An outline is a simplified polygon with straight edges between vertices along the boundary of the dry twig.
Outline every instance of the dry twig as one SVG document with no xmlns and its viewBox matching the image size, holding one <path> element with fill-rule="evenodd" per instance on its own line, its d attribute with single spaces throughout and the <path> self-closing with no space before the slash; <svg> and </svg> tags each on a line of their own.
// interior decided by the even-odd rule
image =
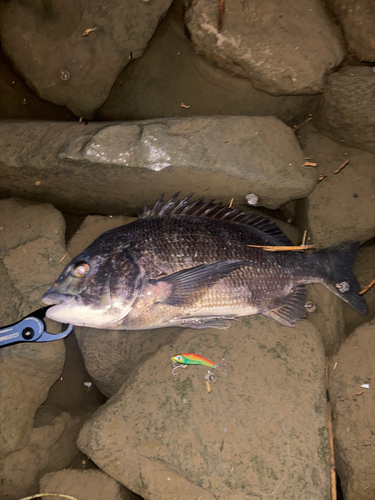
<svg viewBox="0 0 375 500">
<path fill-rule="evenodd" d="M 375 283 L 375 279 L 373 279 L 364 289 L 359 292 L 360 295 L 362 295 L 366 293 Z"/>
<path fill-rule="evenodd" d="M 343 162 L 334 172 L 334 174 L 338 174 L 349 162 L 349 160 L 347 160 Z"/>
<path fill-rule="evenodd" d="M 335 460 L 334 451 L 334 439 L 332 421 L 332 415 L 330 402 L 327 396 L 327 404 L 328 424 L 329 435 L 330 451 L 330 465 L 331 487 L 331 500 L 337 500 L 336 474 Z M 326 392 L 328 396 L 329 393 L 329 377 L 328 358 L 326 358 L 325 366 L 326 374 L 325 381 L 326 379 Z"/>
<path fill-rule="evenodd" d="M 266 251 L 272 252 L 281 251 L 304 251 L 308 249 L 315 248 L 317 248 L 313 245 L 309 245 L 301 244 L 302 245 L 294 246 L 272 246 L 252 245 L 244 245 L 248 247 L 259 248 L 260 248 Z"/>
</svg>

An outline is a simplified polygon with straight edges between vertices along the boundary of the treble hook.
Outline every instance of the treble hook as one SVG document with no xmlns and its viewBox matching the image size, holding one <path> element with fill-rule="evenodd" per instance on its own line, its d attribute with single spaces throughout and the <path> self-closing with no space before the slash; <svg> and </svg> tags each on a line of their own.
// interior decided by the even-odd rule
<svg viewBox="0 0 375 500">
<path fill-rule="evenodd" d="M 188 366 L 185 364 L 175 364 L 177 365 L 172 365 L 173 367 L 172 371 L 172 375 L 179 375 L 175 373 L 175 370 L 179 368 L 185 368 Z"/>
</svg>

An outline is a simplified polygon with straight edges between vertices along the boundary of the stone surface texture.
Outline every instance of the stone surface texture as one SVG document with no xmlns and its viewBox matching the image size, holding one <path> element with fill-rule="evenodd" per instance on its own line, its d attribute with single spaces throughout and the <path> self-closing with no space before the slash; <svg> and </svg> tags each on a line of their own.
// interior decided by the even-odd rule
<svg viewBox="0 0 375 500">
<path fill-rule="evenodd" d="M 315 168 L 319 174 L 327 175 L 317 186 L 307 199 L 302 201 L 297 211 L 300 217 L 296 219 L 297 223 L 301 230 L 307 229 L 312 243 L 319 246 L 329 246 L 347 240 L 359 240 L 362 244 L 375 236 L 375 155 L 334 142 L 318 131 L 312 124 L 308 123 L 299 130 L 298 134 L 301 146 L 307 156 L 319 165 Z M 340 173 L 334 174 L 335 170 L 346 160 L 350 162 Z"/>
<path fill-rule="evenodd" d="M 70 413 L 62 411 L 56 407 L 41 406 L 36 413 L 34 425 L 31 435 L 26 447 L 9 455 L 4 459 L 0 461 L 0 475 L 2 479 L 0 486 L 0 497 L 9 500 L 17 500 L 22 497 L 33 494 L 38 492 L 38 483 L 41 476 L 47 472 L 61 469 L 68 466 L 78 452 L 76 444 L 77 435 L 85 417 L 82 412 Z"/>
<path fill-rule="evenodd" d="M 64 239 L 65 225 L 62 215 L 50 205 L 42 205 L 15 199 L 0 200 L 0 281 L 1 285 L 0 322 L 2 326 L 14 323 L 42 306 L 41 297 L 45 290 L 63 268 L 59 261 L 65 251 Z M 35 411 L 46 398 L 50 387 L 59 377 L 63 368 L 65 357 L 64 343 L 60 341 L 46 344 L 32 343 L 11 345 L 0 349 L 0 457 L 2 458 L 26 445 L 32 430 Z"/>
<path fill-rule="evenodd" d="M 307 321 L 301 322 L 293 329 L 288 329 L 263 317 L 243 318 L 228 331 L 207 329 L 199 332 L 184 330 L 182 334 L 143 363 L 135 377 L 93 415 L 83 427 L 77 444 L 102 470 L 146 500 L 169 500 L 178 495 L 178 499 L 229 500 L 248 498 L 260 499 L 277 493 L 277 499 L 300 500 L 302 490 L 307 498 L 329 500 L 329 448 L 326 421 L 326 407 L 324 381 L 324 351 L 319 332 Z M 211 384 L 209 393 L 204 377 L 208 371 L 206 366 L 191 366 L 171 374 L 170 356 L 184 352 L 196 352 L 218 363 L 228 363 L 227 372 L 213 371 L 217 380 Z M 296 365 L 296 356 L 302 364 Z"/>
<path fill-rule="evenodd" d="M 375 345 L 375 320 L 359 326 L 342 346 L 337 356 L 333 357 L 330 363 L 331 367 L 337 362 L 336 370 L 331 370 L 330 397 L 332 404 L 335 444 L 336 466 L 346 500 L 372 500 L 375 496 L 375 445 L 374 441 L 375 431 L 374 419 L 375 405 L 374 387 L 375 371 L 374 367 Z M 369 384 L 369 389 L 360 387 L 365 383 Z"/>
<path fill-rule="evenodd" d="M 146 203 L 154 203 L 162 191 L 171 195 L 181 190 L 228 202 L 234 197 L 237 203 L 246 203 L 245 194 L 256 193 L 261 207 L 276 208 L 290 200 L 306 196 L 316 187 L 316 171 L 303 168 L 304 156 L 291 129 L 274 117 L 194 117 L 190 119 L 169 119 L 106 125 L 98 122 L 87 125 L 40 122 L 31 124 L 18 123 L 14 124 L 0 123 L 0 146 L 2 153 L 0 176 L 4 192 L 8 194 L 21 191 L 25 195 L 41 201 L 53 201 L 56 206 L 69 210 L 92 212 L 94 206 L 97 212 L 137 214 Z"/>
<path fill-rule="evenodd" d="M 375 35 L 374 31 L 375 17 L 375 5 L 373 0 L 328 0 L 327 4 L 335 13 L 344 31 L 345 37 L 350 47 L 355 53 L 357 57 L 360 61 L 375 62 Z"/>
<path fill-rule="evenodd" d="M 330 75 L 314 122 L 317 126 L 338 142 L 364 150 L 375 154 L 375 73 L 372 67 L 364 67 L 350 66 Z"/>
<path fill-rule="evenodd" d="M 218 3 L 214 1 L 193 0 L 188 8 L 185 19 L 195 51 L 201 56 L 224 69 L 251 81 L 254 87 L 273 94 L 312 94 L 323 91 L 326 74 L 344 59 L 345 53 L 336 27 L 328 17 L 321 2 L 317 0 L 303 0 L 296 3 L 291 0 L 280 2 L 276 0 L 268 0 L 264 2 L 234 1 L 226 9 L 221 32 L 218 31 Z"/>
<path fill-rule="evenodd" d="M 107 475 L 99 470 L 83 470 L 67 469 L 56 472 L 51 472 L 44 475 L 41 479 L 39 485 L 39 493 L 44 492 L 69 495 L 75 497 L 80 500 L 135 500 L 140 498 L 123 487 L 123 486 Z M 44 500 L 54 500 L 56 496 L 46 496 Z"/>
<path fill-rule="evenodd" d="M 6 54 L 26 81 L 42 98 L 67 107 L 78 116 L 90 118 L 106 99 L 114 82 L 121 71 L 131 59 L 141 57 L 159 22 L 171 4 L 171 0 L 156 0 L 152 2 L 111 0 L 105 4 L 96 0 L 82 5 L 77 2 L 62 0 L 47 4 L 43 0 L 29 1 L 17 0 L 0 4 L 0 33 L 2 45 Z M 86 36 L 82 35 L 89 29 L 93 30 Z"/>
</svg>

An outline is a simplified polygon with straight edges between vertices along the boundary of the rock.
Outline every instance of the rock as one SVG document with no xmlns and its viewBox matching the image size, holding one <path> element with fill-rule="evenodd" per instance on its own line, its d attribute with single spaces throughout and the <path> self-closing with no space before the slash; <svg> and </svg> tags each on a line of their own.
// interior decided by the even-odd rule
<svg viewBox="0 0 375 500">
<path fill-rule="evenodd" d="M 374 4 L 372 0 L 328 0 L 327 4 L 337 16 L 345 34 L 346 39 L 351 49 L 353 49 L 357 57 L 360 61 L 375 62 L 375 37 L 374 33 L 375 13 Z"/>
<path fill-rule="evenodd" d="M 99 2 L 91 2 L 83 8 L 74 1 L 55 2 L 47 7 L 42 0 L 25 3 L 19 0 L 11 3 L 2 3 L 0 13 L 0 27 L 3 50 L 26 81 L 42 98 L 67 107 L 78 116 L 92 118 L 96 109 L 100 107 L 107 98 L 112 85 L 120 72 L 132 59 L 141 56 L 154 32 L 159 21 L 171 4 L 171 0 L 158 0 L 151 2 L 139 2 L 112 0 L 104 6 Z M 84 33 L 89 29 L 94 30 L 85 37 Z"/>
<path fill-rule="evenodd" d="M 356 260 L 353 267 L 354 272 L 358 278 L 363 288 L 372 281 L 375 276 L 375 241 L 371 241 L 359 249 Z M 362 324 L 369 321 L 375 317 L 375 286 L 373 286 L 364 294 L 370 311 L 367 316 L 363 316 L 356 313 L 356 311 L 351 308 L 345 307 L 344 312 L 344 316 L 346 332 L 347 336 L 356 328 Z"/>
<path fill-rule="evenodd" d="M 0 166 L 0 181 L 6 194 L 22 191 L 23 195 L 41 201 L 53 201 L 55 205 L 69 211 L 90 213 L 94 209 L 100 213 L 136 215 L 146 203 L 153 203 L 162 191 L 171 195 L 183 189 L 185 194 L 194 191 L 197 196 L 213 197 L 227 203 L 234 197 L 237 203 L 246 203 L 245 194 L 256 193 L 261 207 L 276 208 L 290 200 L 307 196 L 316 185 L 316 172 L 302 167 L 305 159 L 291 130 L 275 117 L 194 117 L 187 119 L 181 118 L 107 125 L 98 122 L 87 125 L 62 123 L 0 123 L 0 148 L 2 155 Z M 72 182 L 80 170 L 80 181 Z"/>
<path fill-rule="evenodd" d="M 118 77 L 112 88 L 107 100 L 98 111 L 97 118 L 104 121 L 125 120 L 157 119 L 163 117 L 188 117 L 196 115 L 206 116 L 221 115 L 275 116 L 291 126 L 302 122 L 309 114 L 313 114 L 320 98 L 316 95 L 286 96 L 275 96 L 254 88 L 249 80 L 244 79 L 210 64 L 196 54 L 184 30 L 183 17 L 184 6 L 182 1 L 174 1 L 167 15 L 158 28 L 144 55 L 127 66 Z M 181 102 L 189 107 L 181 107 Z"/>
<path fill-rule="evenodd" d="M 40 493 L 46 492 L 69 495 L 84 500 L 135 500 L 140 498 L 125 488 L 113 479 L 99 470 L 81 470 L 68 469 L 60 471 L 47 473 L 41 478 L 39 490 Z M 56 498 L 51 496 L 46 496 L 45 500 L 53 500 Z"/>
<path fill-rule="evenodd" d="M 192 498 L 233 500 L 250 496 L 256 498 L 276 492 L 279 499 L 300 499 L 302 490 L 306 498 L 329 499 L 329 448 L 326 421 L 326 408 L 324 374 L 324 351 L 318 331 L 307 321 L 299 323 L 294 329 L 288 329 L 264 317 L 258 316 L 240 320 L 227 331 L 207 329 L 197 332 L 185 329 L 175 341 L 164 347 L 143 363 L 136 375 L 85 424 L 79 436 L 78 445 L 102 470 L 146 500 L 169 500 L 177 495 L 182 499 Z M 213 370 L 217 379 L 208 393 L 204 377 L 208 370 L 203 366 L 192 366 L 171 375 L 170 357 L 180 352 L 196 352 L 218 363 L 229 363 L 226 374 Z"/>
<path fill-rule="evenodd" d="M 71 414 L 62 411 L 56 407 L 42 406 L 37 411 L 31 435 L 26 447 L 12 453 L 0 462 L 0 473 L 2 480 L 0 484 L 0 497 L 9 500 L 15 500 L 27 495 L 38 493 L 38 481 L 44 473 L 67 467 L 77 453 L 76 441 L 79 430 L 86 415 L 82 413 L 76 414 Z"/>
<path fill-rule="evenodd" d="M 312 94 L 321 92 L 324 86 L 326 74 L 333 68 L 339 65 L 346 55 L 340 40 L 338 30 L 327 16 L 321 2 L 304 0 L 297 3 L 292 1 L 280 2 L 271 0 L 257 3 L 236 1 L 232 3 L 223 16 L 222 31 L 218 32 L 218 3 L 201 0 L 192 0 L 185 18 L 187 27 L 190 33 L 194 50 L 215 65 L 251 81 L 255 88 L 274 94 Z"/>
<path fill-rule="evenodd" d="M 347 240 L 358 240 L 363 243 L 375 236 L 375 196 L 375 177 L 374 172 L 375 156 L 367 152 L 335 143 L 315 129 L 309 122 L 298 131 L 300 142 L 306 156 L 318 163 L 317 172 L 327 176 L 309 196 L 306 200 L 299 202 L 298 215 L 295 223 L 302 231 L 306 229 L 314 244 L 320 246 L 329 246 Z M 338 175 L 333 173 L 346 159 L 350 162 Z"/>
<path fill-rule="evenodd" d="M 2 228 L 0 243 L 0 273 L 2 296 L 0 303 L 0 325 L 4 326 L 16 322 L 42 306 L 41 297 L 45 290 L 64 267 L 58 262 L 65 250 L 64 241 L 65 224 L 62 215 L 50 205 L 42 205 L 15 199 L 0 200 L 0 224 Z M 63 341 L 44 344 L 31 343 L 12 345 L 0 349 L 0 408 L 0 458 L 4 458 L 9 454 L 25 446 L 31 434 L 35 411 L 46 398 L 50 387 L 59 377 L 63 368 L 65 357 L 65 350 Z"/>
<path fill-rule="evenodd" d="M 336 141 L 346 145 L 356 147 L 375 154 L 375 101 L 374 97 L 375 79 L 375 74 L 372 67 L 363 67 L 351 66 L 343 68 L 329 77 L 314 123 Z"/>
<path fill-rule="evenodd" d="M 333 414 L 333 425 L 335 433 L 335 451 L 336 467 L 346 500 L 368 500 L 375 497 L 375 476 L 373 472 L 375 468 L 374 433 L 374 424 L 373 417 L 375 410 L 374 382 L 375 378 L 374 360 L 375 352 L 375 319 L 357 328 L 341 347 L 339 353 L 330 362 L 331 366 L 337 362 L 336 370 L 331 369 L 330 396 Z M 370 389 L 361 388 L 361 384 L 370 384 Z"/>
</svg>

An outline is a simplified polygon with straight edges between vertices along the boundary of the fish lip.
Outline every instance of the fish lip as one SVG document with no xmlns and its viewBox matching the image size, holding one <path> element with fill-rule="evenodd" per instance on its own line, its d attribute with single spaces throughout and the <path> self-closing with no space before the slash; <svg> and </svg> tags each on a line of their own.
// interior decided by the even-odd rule
<svg viewBox="0 0 375 500">
<path fill-rule="evenodd" d="M 42 297 L 42 302 L 47 305 L 60 305 L 62 304 L 71 298 L 74 298 L 63 294 L 55 292 L 46 292 Z"/>
</svg>

